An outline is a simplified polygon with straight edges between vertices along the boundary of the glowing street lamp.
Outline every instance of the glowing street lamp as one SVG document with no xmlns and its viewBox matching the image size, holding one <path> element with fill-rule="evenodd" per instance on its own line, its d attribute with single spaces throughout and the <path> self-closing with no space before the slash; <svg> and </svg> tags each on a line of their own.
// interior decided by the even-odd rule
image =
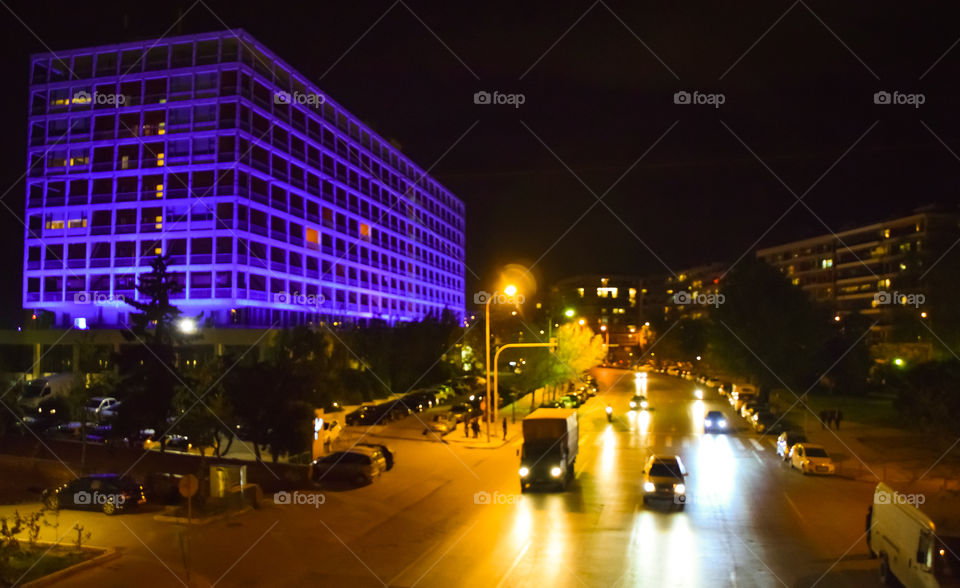
<svg viewBox="0 0 960 588">
<path fill-rule="evenodd" d="M 575 314 L 575 310 L 571 308 L 569 308 L 564 311 L 564 315 L 568 318 L 572 318 Z"/>
<path fill-rule="evenodd" d="M 181 319 L 177 322 L 177 327 L 180 332 L 189 335 L 197 333 L 197 324 L 194 318 L 185 317 Z"/>
<path fill-rule="evenodd" d="M 491 335 L 490 330 L 490 303 L 497 295 L 488 296 L 485 305 L 485 345 L 486 367 L 486 393 L 485 400 L 487 405 L 486 416 L 487 425 L 486 428 L 487 442 L 490 442 L 490 428 L 494 418 L 493 412 L 496 408 L 496 399 L 491 398 L 491 388 L 490 339 Z M 510 297 L 516 296 L 518 289 L 514 284 L 509 284 L 503 288 L 504 294 Z"/>
</svg>

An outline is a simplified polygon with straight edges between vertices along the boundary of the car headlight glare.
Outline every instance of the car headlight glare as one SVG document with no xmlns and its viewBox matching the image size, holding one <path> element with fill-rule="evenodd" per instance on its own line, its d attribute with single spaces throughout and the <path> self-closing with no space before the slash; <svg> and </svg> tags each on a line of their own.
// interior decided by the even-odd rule
<svg viewBox="0 0 960 588">
<path fill-rule="evenodd" d="M 646 409 L 648 406 L 648 402 L 645 400 L 640 402 L 641 408 L 642 408 Z"/>
<path fill-rule="evenodd" d="M 643 486 L 644 491 L 647 492 L 654 492 L 656 488 L 655 489 L 655 485 L 651 482 L 645 482 Z"/>
<path fill-rule="evenodd" d="M 727 424 L 725 420 L 719 420 L 718 423 L 717 423 L 719 427 L 724 428 L 728 425 Z"/>
<path fill-rule="evenodd" d="M 674 489 L 676 494 L 685 494 L 685 484 L 681 483 L 675 485 Z"/>
<path fill-rule="evenodd" d="M 636 406 L 636 402 L 631 400 L 629 404 L 630 408 L 635 408 Z"/>
<path fill-rule="evenodd" d="M 550 469 L 551 476 L 555 477 L 559 477 L 562 473 L 562 468 L 558 466 L 555 466 Z"/>
<path fill-rule="evenodd" d="M 705 420 L 705 423 L 704 423 L 706 427 L 712 427 L 713 425 L 713 421 L 708 419 L 709 420 Z"/>
<path fill-rule="evenodd" d="M 519 473 L 520 477 L 527 477 L 529 474 L 529 468 L 528 468 L 524 466 L 519 469 Z"/>
</svg>

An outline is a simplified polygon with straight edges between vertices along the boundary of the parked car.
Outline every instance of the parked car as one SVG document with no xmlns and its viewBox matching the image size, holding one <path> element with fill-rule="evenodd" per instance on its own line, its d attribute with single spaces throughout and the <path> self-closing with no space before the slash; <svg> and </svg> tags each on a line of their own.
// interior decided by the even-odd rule
<svg viewBox="0 0 960 588">
<path fill-rule="evenodd" d="M 390 403 L 375 405 L 364 405 L 344 417 L 345 423 L 349 426 L 366 426 L 383 423 L 390 419 L 389 406 Z"/>
<path fill-rule="evenodd" d="M 354 449 L 349 451 L 339 451 L 315 460 L 312 464 L 312 481 L 319 482 L 324 480 L 349 482 L 358 485 L 371 484 L 375 478 L 381 475 L 385 466 L 385 461 L 380 461 L 371 452 Z"/>
<path fill-rule="evenodd" d="M 781 456 L 784 461 L 788 460 L 790 456 L 790 452 L 794 445 L 801 443 L 805 443 L 807 440 L 806 436 L 799 432 L 795 431 L 786 431 L 778 435 L 776 453 Z"/>
<path fill-rule="evenodd" d="M 835 465 L 823 446 L 806 443 L 797 443 L 793 448 L 791 452 L 791 467 L 799 470 L 804 474 L 816 474 L 831 475 L 835 473 Z"/>
<path fill-rule="evenodd" d="M 115 474 L 105 473 L 80 477 L 58 487 L 43 492 L 43 503 L 47 508 L 58 509 L 99 510 L 108 515 L 124 512 L 147 501 L 142 487 L 132 479 Z"/>
<path fill-rule="evenodd" d="M 728 431 L 728 424 L 725 416 L 719 411 L 709 411 L 704 418 L 704 433 L 724 433 Z"/>
<path fill-rule="evenodd" d="M 120 403 L 116 398 L 110 397 L 92 397 L 83 408 L 88 417 L 98 422 L 111 419 L 116 416 Z"/>
<path fill-rule="evenodd" d="M 455 422 L 458 423 L 480 416 L 483 412 L 479 409 L 467 403 L 461 403 L 451 407 L 449 414 L 455 418 Z"/>
<path fill-rule="evenodd" d="M 384 459 L 383 466 L 384 471 L 388 471 L 394 468 L 395 462 L 395 456 L 394 452 L 390 450 L 388 446 L 384 444 L 368 443 L 357 443 L 356 447 L 369 450 L 375 454 L 377 459 L 381 457 Z"/>
<path fill-rule="evenodd" d="M 643 480 L 642 487 L 644 504 L 653 499 L 667 499 L 679 506 L 679 510 L 684 510 L 686 493 L 685 479 L 688 474 L 679 456 L 657 455 L 652 455 L 648 460 L 643 471 Z"/>
<path fill-rule="evenodd" d="M 704 385 L 711 388 L 717 388 L 721 384 L 719 380 L 713 377 L 707 377 L 704 382 Z"/>
<path fill-rule="evenodd" d="M 440 435 L 441 436 L 450 432 L 456 427 L 457 419 L 449 413 L 444 414 L 434 414 L 431 420 L 427 424 L 427 431 L 423 432 L 431 431 Z"/>
<path fill-rule="evenodd" d="M 742 405 L 739 411 L 741 416 L 749 421 L 752 419 L 753 414 L 759 411 L 769 409 L 769 405 L 755 400 L 750 400 Z"/>
<path fill-rule="evenodd" d="M 779 425 L 778 417 L 769 411 L 765 410 L 758 410 L 753 413 L 749 422 L 754 430 L 759 433 L 765 433 L 769 432 L 769 429 L 775 425 Z"/>
<path fill-rule="evenodd" d="M 576 394 L 569 394 L 559 398 L 563 408 L 578 408 L 581 404 L 580 400 Z"/>
</svg>

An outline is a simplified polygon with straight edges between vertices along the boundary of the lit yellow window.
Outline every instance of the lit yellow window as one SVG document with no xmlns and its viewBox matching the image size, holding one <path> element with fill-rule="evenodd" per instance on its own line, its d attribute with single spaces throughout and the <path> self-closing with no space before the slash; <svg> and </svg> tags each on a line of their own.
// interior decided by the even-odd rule
<svg viewBox="0 0 960 588">
<path fill-rule="evenodd" d="M 160 135 L 164 135 L 165 133 L 165 123 L 166 122 L 162 121 L 158 123 L 158 129 L 157 134 Z"/>
<path fill-rule="evenodd" d="M 72 219 L 67 222 L 67 228 L 83 228 L 87 226 L 87 222 L 85 218 L 80 219 Z"/>
<path fill-rule="evenodd" d="M 154 251 L 154 254 L 158 256 L 162 255 L 162 250 L 160 247 L 156 247 Z"/>
<path fill-rule="evenodd" d="M 163 198 L 164 194 L 164 189 L 163 184 L 157 184 L 155 188 L 156 190 L 156 197 L 159 198 Z"/>
<path fill-rule="evenodd" d="M 157 166 L 160 167 L 164 166 L 164 153 L 159 153 L 157 156 Z"/>
<path fill-rule="evenodd" d="M 47 221 L 46 226 L 47 229 L 55 230 L 64 229 L 64 220 L 50 220 L 52 221 Z"/>
</svg>

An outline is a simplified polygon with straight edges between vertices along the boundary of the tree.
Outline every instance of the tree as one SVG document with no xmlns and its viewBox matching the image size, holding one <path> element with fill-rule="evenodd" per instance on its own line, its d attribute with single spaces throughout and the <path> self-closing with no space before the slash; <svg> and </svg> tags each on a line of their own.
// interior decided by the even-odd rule
<svg viewBox="0 0 960 588">
<path fill-rule="evenodd" d="M 171 415 L 173 398 L 177 387 L 183 384 L 184 380 L 177 367 L 176 348 L 191 339 L 189 335 L 182 333 L 174 326 L 181 313 L 170 301 L 172 295 L 182 292 L 183 286 L 168 272 L 169 258 L 157 256 L 151 264 L 151 272 L 140 277 L 137 289 L 145 300 L 130 300 L 124 301 L 139 312 L 131 314 L 131 326 L 124 336 L 135 345 L 124 345 L 117 359 L 122 381 L 122 395 L 117 426 L 121 433 L 132 434 L 144 429 L 154 429 L 159 436 L 166 431 L 168 419 Z M 166 443 L 161 436 L 161 452 Z"/>
<path fill-rule="evenodd" d="M 602 336 L 594 334 L 590 328 L 573 323 L 563 324 L 556 332 L 557 338 L 557 349 L 552 353 L 537 352 L 528 354 L 527 368 L 521 378 L 521 385 L 533 389 L 548 387 L 555 393 L 557 389 L 575 381 L 585 372 L 601 363 L 605 354 Z"/>
</svg>

